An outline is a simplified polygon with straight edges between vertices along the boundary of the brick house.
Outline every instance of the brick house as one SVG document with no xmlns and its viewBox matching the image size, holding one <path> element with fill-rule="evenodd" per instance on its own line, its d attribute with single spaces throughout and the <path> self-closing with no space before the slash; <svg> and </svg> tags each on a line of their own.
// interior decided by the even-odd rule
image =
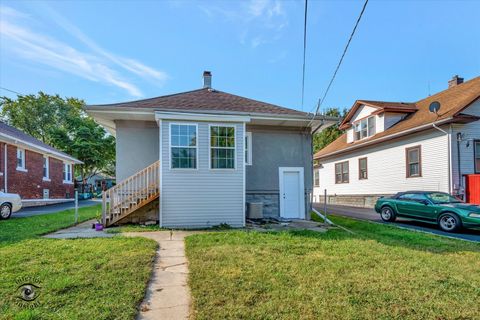
<svg viewBox="0 0 480 320">
<path fill-rule="evenodd" d="M 0 190 L 6 192 L 19 194 L 24 203 L 33 202 L 50 202 L 52 199 L 59 200 L 69 199 L 74 197 L 74 184 L 73 175 L 74 165 L 82 162 L 32 137 L 17 129 L 0 121 Z"/>
</svg>

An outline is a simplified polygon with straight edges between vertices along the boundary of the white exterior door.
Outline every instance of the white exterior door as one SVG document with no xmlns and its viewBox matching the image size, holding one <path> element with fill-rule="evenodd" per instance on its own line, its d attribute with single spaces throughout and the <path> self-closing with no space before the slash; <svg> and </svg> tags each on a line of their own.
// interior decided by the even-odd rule
<svg viewBox="0 0 480 320">
<path fill-rule="evenodd" d="M 304 171 L 303 167 L 279 167 L 280 211 L 281 217 L 288 218 L 305 219 L 304 187 Z"/>
</svg>

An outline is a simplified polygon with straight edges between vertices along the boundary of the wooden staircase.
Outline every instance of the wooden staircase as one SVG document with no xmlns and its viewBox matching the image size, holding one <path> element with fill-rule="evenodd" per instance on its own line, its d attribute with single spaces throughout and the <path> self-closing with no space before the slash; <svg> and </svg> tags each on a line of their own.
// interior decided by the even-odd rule
<svg viewBox="0 0 480 320">
<path fill-rule="evenodd" d="M 102 201 L 102 222 L 104 226 L 110 226 L 159 197 L 160 192 L 159 183 L 159 178 L 160 162 L 158 161 L 122 181 L 115 186 L 103 192 Z"/>
</svg>

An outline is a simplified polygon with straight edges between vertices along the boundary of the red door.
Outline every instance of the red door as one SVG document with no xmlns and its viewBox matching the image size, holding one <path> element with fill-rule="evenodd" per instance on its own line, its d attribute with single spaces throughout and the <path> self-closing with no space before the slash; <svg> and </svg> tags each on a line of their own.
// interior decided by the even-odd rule
<svg viewBox="0 0 480 320">
<path fill-rule="evenodd" d="M 473 174 L 471 175 L 466 175 L 466 198 L 468 203 L 476 204 L 480 204 L 480 174 Z"/>
</svg>

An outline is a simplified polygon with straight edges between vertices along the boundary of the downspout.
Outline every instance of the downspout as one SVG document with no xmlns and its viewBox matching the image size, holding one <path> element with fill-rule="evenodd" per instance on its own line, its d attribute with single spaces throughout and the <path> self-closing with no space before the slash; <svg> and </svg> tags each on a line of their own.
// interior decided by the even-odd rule
<svg viewBox="0 0 480 320">
<path fill-rule="evenodd" d="M 314 168 L 314 135 L 324 124 L 324 119 L 322 119 L 320 123 L 311 133 L 311 155 L 312 180 L 310 197 L 309 202 L 309 210 L 313 210 L 313 207 L 312 202 L 313 204 L 314 184 L 315 177 Z M 310 214 L 309 212 L 307 216 L 311 219 Z"/>
<path fill-rule="evenodd" d="M 453 156 L 451 153 L 451 152 L 452 136 L 453 128 L 451 124 L 450 123 L 449 129 L 448 148 L 449 146 L 448 153 L 448 158 L 449 178 L 449 193 L 453 194 L 454 190 L 453 189 L 453 171 L 452 166 L 453 160 Z"/>
<path fill-rule="evenodd" d="M 448 169 L 449 173 L 448 178 L 448 189 L 450 193 L 453 191 L 451 187 L 452 181 L 451 159 L 451 134 L 448 132 L 444 130 L 439 127 L 434 123 L 432 123 L 433 128 L 434 128 L 447 135 L 447 142 L 448 162 Z M 450 132 L 451 130 L 451 125 L 450 127 Z"/>
<path fill-rule="evenodd" d="M 461 158 L 460 149 L 460 144 L 462 140 L 461 133 L 462 132 L 457 132 L 457 155 L 458 176 L 459 188 L 458 187 L 459 192 L 458 193 L 462 192 L 463 195 L 462 189 L 462 185 L 461 166 L 461 161 L 460 156 Z"/>
</svg>

